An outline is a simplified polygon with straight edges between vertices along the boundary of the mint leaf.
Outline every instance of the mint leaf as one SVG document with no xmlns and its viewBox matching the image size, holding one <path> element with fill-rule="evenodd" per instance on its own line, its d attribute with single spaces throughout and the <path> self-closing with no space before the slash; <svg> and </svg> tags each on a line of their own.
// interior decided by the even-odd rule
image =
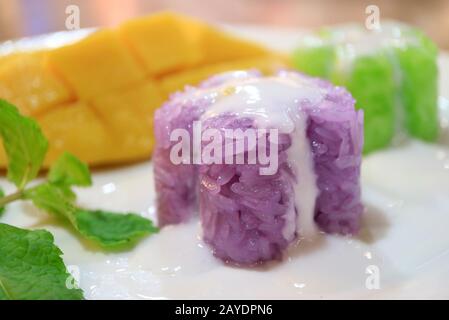
<svg viewBox="0 0 449 320">
<path fill-rule="evenodd" d="M 17 300 L 31 300 L 38 299 L 49 300 L 53 299 L 70 300 L 78 300 L 83 299 L 83 294 L 81 290 L 74 288 L 70 290 L 66 284 L 72 279 L 67 270 L 61 257 L 62 253 L 60 249 L 55 245 L 53 237 L 49 232 L 42 230 L 31 231 L 17 228 L 4 224 L 0 224 L 0 299 Z"/>
<path fill-rule="evenodd" d="M 62 185 L 58 185 L 60 186 L 57 186 L 65 199 L 70 202 L 73 203 L 76 201 L 77 197 L 76 193 L 69 187 L 71 186 Z"/>
<path fill-rule="evenodd" d="M 4 197 L 5 196 L 4 192 L 2 188 L 0 188 L 0 199 Z M 5 207 L 0 207 L 0 215 L 1 217 L 4 212 L 5 210 Z"/>
<path fill-rule="evenodd" d="M 50 183 L 44 183 L 25 192 L 25 198 L 31 200 L 35 206 L 56 216 L 67 219 L 80 234 L 96 243 L 106 249 L 114 249 L 134 245 L 140 238 L 157 232 L 158 230 L 153 224 L 151 220 L 146 219 L 136 214 L 129 213 L 125 214 L 95 210 L 95 211 L 77 208 L 72 199 L 67 196 L 65 189 L 58 185 Z"/>
<path fill-rule="evenodd" d="M 16 107 L 3 100 L 0 99 L 0 134 L 3 139 L 3 143 L 5 151 L 8 157 L 8 179 L 12 182 L 21 190 L 25 187 L 27 183 L 34 179 L 37 175 L 40 169 L 47 151 L 48 143 L 37 123 L 33 119 L 21 116 Z"/>
<path fill-rule="evenodd" d="M 114 249 L 133 244 L 140 238 L 158 231 L 151 221 L 130 213 L 126 214 L 80 209 L 75 205 L 76 195 L 72 190 L 72 186 L 90 186 L 92 182 L 88 166 L 69 153 L 64 153 L 51 167 L 48 176 L 48 181 L 30 188 L 26 188 L 27 184 L 37 176 L 44 160 L 48 147 L 48 143 L 37 123 L 30 118 L 21 116 L 17 108 L 0 98 L 0 134 L 8 160 L 8 179 L 16 185 L 17 191 L 5 197 L 3 192 L 0 188 L 0 216 L 4 210 L 3 206 L 18 200 L 31 200 L 35 206 L 60 218 L 67 219 L 80 234 L 107 249 Z M 61 258 L 62 252 L 54 244 L 52 235 L 44 230 L 30 231 L 17 228 L 0 223 L 0 300 L 7 299 L 83 299 L 82 291 L 72 286 L 73 278 L 69 275 Z"/>
<path fill-rule="evenodd" d="M 48 176 L 48 180 L 54 184 L 70 186 L 77 186 L 84 187 L 91 186 L 92 182 L 91 177 L 88 166 L 73 155 L 67 152 L 62 154 L 58 160 L 51 166 Z"/>
<path fill-rule="evenodd" d="M 76 215 L 77 229 L 87 238 L 93 240 L 98 243 L 103 247 L 112 249 L 134 244 L 138 240 L 144 236 L 158 232 L 158 228 L 153 225 L 151 221 L 133 213 L 123 214 L 101 211 L 92 211 L 80 209 Z"/>
<path fill-rule="evenodd" d="M 25 191 L 25 199 L 31 200 L 35 206 L 51 214 L 68 219 L 72 224 L 75 224 L 74 215 L 76 213 L 76 209 L 73 203 L 74 200 L 72 194 L 67 194 L 69 189 L 61 187 L 57 185 L 50 183 L 44 183 L 31 189 Z"/>
</svg>

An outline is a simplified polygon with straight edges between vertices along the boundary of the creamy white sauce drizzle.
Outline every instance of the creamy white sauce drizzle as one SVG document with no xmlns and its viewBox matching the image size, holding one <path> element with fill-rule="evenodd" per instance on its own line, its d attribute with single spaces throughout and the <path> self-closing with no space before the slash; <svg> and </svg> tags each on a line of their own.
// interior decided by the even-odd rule
<svg viewBox="0 0 449 320">
<path fill-rule="evenodd" d="M 318 229 L 314 220 L 315 205 L 318 194 L 313 159 L 309 142 L 306 136 L 306 120 L 304 116 L 296 115 L 292 115 L 295 123 L 295 131 L 293 134 L 292 145 L 287 151 L 289 163 L 297 179 L 298 179 L 294 185 L 294 207 L 290 210 L 287 222 L 296 218 L 296 225 L 293 223 L 286 223 L 283 232 L 284 238 L 291 240 L 294 236 L 296 232 L 302 239 L 310 239 L 318 233 Z M 295 211 L 295 206 L 298 211 Z"/>
<path fill-rule="evenodd" d="M 323 93 L 320 88 L 308 82 L 307 78 L 286 72 L 278 76 L 256 78 L 258 77 L 246 77 L 240 73 L 230 73 L 228 81 L 216 87 L 197 91 L 193 93 L 198 97 L 214 97 L 213 103 L 202 116 L 202 120 L 226 113 L 234 114 L 240 117 L 249 117 L 254 119 L 257 128 L 276 128 L 281 133 L 291 134 L 292 144 L 287 151 L 289 164 L 297 179 L 293 184 L 294 197 L 288 212 L 285 217 L 286 222 L 283 231 L 283 237 L 291 242 L 297 233 L 302 237 L 310 237 L 318 232 L 314 221 L 314 211 L 316 198 L 318 194 L 312 156 L 306 133 L 307 114 L 301 108 L 301 103 L 307 101 L 312 104 L 316 104 L 323 99 Z"/>
<path fill-rule="evenodd" d="M 204 119 L 225 113 L 231 113 L 241 117 L 250 117 L 254 119 L 258 128 L 278 128 L 281 133 L 292 133 L 295 129 L 295 122 L 291 115 L 293 113 L 298 113 L 300 102 L 307 100 L 315 104 L 323 98 L 320 89 L 312 86 L 305 81 L 301 81 L 291 76 L 279 77 L 268 77 L 231 80 L 220 86 L 215 88 L 206 90 L 203 94 L 209 94 L 212 89 L 216 94 L 216 98 L 212 106 L 208 108 L 202 118 Z"/>
</svg>

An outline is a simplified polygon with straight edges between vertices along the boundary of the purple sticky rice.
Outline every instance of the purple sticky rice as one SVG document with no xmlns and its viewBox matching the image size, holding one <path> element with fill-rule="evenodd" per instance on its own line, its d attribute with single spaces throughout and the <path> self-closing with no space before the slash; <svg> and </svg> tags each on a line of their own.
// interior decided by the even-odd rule
<svg viewBox="0 0 449 320">
<path fill-rule="evenodd" d="M 156 111 L 154 121 L 156 144 L 153 154 L 154 171 L 157 200 L 157 206 L 158 222 L 159 226 L 163 226 L 171 224 L 176 224 L 188 221 L 197 211 L 198 206 L 197 201 L 198 183 L 197 166 L 193 164 L 174 165 L 170 160 L 170 151 L 177 141 L 170 141 L 170 133 L 177 128 L 186 129 L 192 137 L 192 125 L 193 121 L 198 120 L 205 111 L 211 104 L 212 100 L 207 97 L 202 97 L 195 96 L 196 88 L 192 87 L 186 87 L 185 91 L 176 93 L 171 96 L 169 101 Z M 220 84 L 227 80 L 227 77 L 218 75 L 203 82 L 199 88 L 209 88 Z M 248 72 L 236 73 L 237 76 L 260 76 L 259 71 L 250 71 Z"/>
<path fill-rule="evenodd" d="M 176 142 L 170 141 L 170 134 L 173 130 L 178 128 L 185 129 L 192 135 L 192 125 L 193 121 L 198 120 L 207 105 L 208 101 L 198 100 L 185 101 L 178 98 L 182 94 L 174 94 L 168 103 L 156 111 L 154 120 L 156 144 L 153 155 L 154 171 L 157 196 L 157 202 L 158 222 L 160 226 L 172 224 L 176 224 L 187 221 L 197 209 L 197 170 L 196 166 L 192 164 L 184 165 L 174 165 L 170 159 L 170 153 L 171 149 Z M 186 88 L 185 93 L 192 92 L 195 88 Z"/>
<path fill-rule="evenodd" d="M 286 239 L 283 234 L 287 213 L 292 204 L 294 184 L 300 177 L 296 177 L 288 164 L 287 151 L 291 145 L 293 136 L 289 134 L 279 134 L 278 169 L 275 175 L 265 176 L 259 174 L 259 164 L 212 164 L 208 165 L 172 164 L 169 157 L 171 148 L 178 141 L 170 142 L 169 135 L 174 128 L 185 128 L 191 133 L 193 121 L 198 120 L 214 101 L 212 96 L 195 95 L 197 89 L 190 87 L 183 92 L 174 95 L 155 115 L 156 146 L 153 158 L 156 182 L 159 225 L 180 223 L 189 220 L 199 209 L 204 239 L 212 248 L 215 255 L 224 261 L 241 265 L 251 265 L 283 257 L 282 253 L 293 239 Z M 306 136 L 309 141 L 318 191 L 315 206 L 314 219 L 321 230 L 328 233 L 355 234 L 359 229 L 363 207 L 360 200 L 360 169 L 363 140 L 363 113 L 355 110 L 353 97 L 343 88 L 337 87 L 325 81 L 296 74 L 309 84 L 325 93 L 323 99 L 317 106 L 304 101 L 297 104 L 307 116 Z M 256 128 L 254 119 L 228 114 L 220 114 L 204 120 L 202 130 L 213 128 L 221 130 Z M 212 88 L 226 82 L 230 78 L 228 74 L 215 76 L 204 82 L 199 88 Z M 259 72 L 235 72 L 232 77 L 261 77 Z"/>
<path fill-rule="evenodd" d="M 214 247 L 214 254 L 225 261 L 245 265 L 249 265 L 268 260 L 280 259 L 282 251 L 290 244 L 290 240 L 284 238 L 283 232 L 286 222 L 284 218 L 292 204 L 292 197 L 293 193 L 292 184 L 294 177 L 288 164 L 286 151 L 291 145 L 290 135 L 284 134 L 279 136 L 278 159 L 278 169 L 275 175 L 263 175 L 259 174 L 260 164 L 222 164 L 200 165 L 199 170 L 200 192 L 200 211 L 204 241 Z M 224 137 L 224 129 L 256 129 L 251 118 L 239 118 L 232 115 L 220 115 L 209 119 L 204 122 L 204 130 L 211 128 L 220 128 Z M 269 135 L 258 138 L 257 143 L 263 138 L 268 145 Z M 245 159 L 249 155 L 245 151 Z"/>
</svg>

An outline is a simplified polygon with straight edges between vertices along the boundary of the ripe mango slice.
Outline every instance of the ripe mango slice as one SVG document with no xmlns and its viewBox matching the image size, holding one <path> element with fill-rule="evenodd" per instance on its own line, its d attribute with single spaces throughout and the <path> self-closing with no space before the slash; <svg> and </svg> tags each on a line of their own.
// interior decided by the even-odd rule
<svg viewBox="0 0 449 320">
<path fill-rule="evenodd" d="M 124 161 L 128 161 L 150 157 L 154 143 L 153 132 L 153 111 L 163 103 L 164 99 L 156 84 L 151 81 L 147 81 L 129 89 L 123 91 L 105 95 L 93 100 L 92 105 L 96 112 L 113 132 L 114 142 L 117 147 L 128 152 L 121 154 L 119 160 Z"/>
<path fill-rule="evenodd" d="M 120 40 L 116 32 L 109 30 L 102 30 L 95 33 L 82 40 L 77 43 L 50 51 L 48 56 L 49 62 L 74 89 L 80 99 L 89 99 L 111 91 L 120 89 L 129 85 L 143 80 L 145 76 L 140 66 Z"/>
<path fill-rule="evenodd" d="M 26 115 L 35 115 L 44 112 L 53 105 L 67 102 L 74 99 L 74 93 L 62 83 L 60 78 L 50 69 L 46 63 L 46 59 L 45 52 L 35 52 L 17 54 L 0 59 L 0 97 L 9 101 L 21 107 L 21 112 Z"/>
<path fill-rule="evenodd" d="M 184 19 L 170 13 L 163 13 L 156 16 L 146 17 L 129 21 L 123 24 L 119 29 L 120 35 L 129 46 L 131 50 L 143 64 L 148 74 L 152 75 L 156 75 L 194 65 L 199 63 L 202 57 L 202 53 L 199 47 L 195 45 L 194 40 L 189 32 L 189 23 Z"/>
<path fill-rule="evenodd" d="M 51 163 L 59 157 L 64 151 L 68 150 L 85 162 L 96 164 L 102 163 L 107 159 L 114 159 L 119 151 L 115 148 L 113 139 L 104 123 L 87 104 L 80 102 L 71 104 L 62 105 L 48 113 L 37 117 L 37 119 L 44 133 L 51 143 L 45 162 L 47 164 Z"/>
<path fill-rule="evenodd" d="M 187 67 L 217 63 L 237 59 L 253 57 L 270 54 L 267 49 L 257 44 L 238 38 L 200 21 L 167 12 L 154 16 L 146 17 L 126 22 L 119 28 L 119 32 L 132 51 L 143 63 L 149 75 L 158 75 Z"/>
<path fill-rule="evenodd" d="M 218 72 L 240 69 L 257 68 L 267 73 L 288 65 L 284 58 L 257 44 L 245 41 L 198 20 L 171 13 L 163 13 L 126 22 L 118 28 L 98 31 L 75 43 L 46 51 L 16 53 L 0 58 L 0 97 L 17 105 L 22 113 L 35 117 L 42 127 L 50 142 L 49 154 L 45 161 L 47 167 L 64 151 L 69 151 L 91 165 L 99 165 L 127 162 L 149 158 L 154 144 L 153 123 L 153 113 L 173 91 L 183 89 L 185 85 L 193 85 Z M 6 158 L 0 146 L 0 168 L 6 167 Z"/>
<path fill-rule="evenodd" d="M 270 52 L 265 48 L 254 43 L 233 36 L 216 28 L 200 23 L 197 28 L 200 30 L 197 34 L 198 38 L 198 44 L 203 55 L 201 62 L 202 65 L 209 64 L 214 64 L 227 61 L 251 58 L 258 57 L 270 54 Z"/>
</svg>

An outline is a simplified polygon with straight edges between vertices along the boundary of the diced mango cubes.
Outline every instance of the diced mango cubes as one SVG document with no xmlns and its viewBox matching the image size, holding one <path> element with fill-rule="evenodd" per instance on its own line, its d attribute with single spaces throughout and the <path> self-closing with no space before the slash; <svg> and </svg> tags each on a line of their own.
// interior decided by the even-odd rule
<svg viewBox="0 0 449 320">
<path fill-rule="evenodd" d="M 74 93 L 67 87 L 61 81 L 50 69 L 46 63 L 45 52 L 34 52 L 36 53 L 18 54 L 14 55 L 7 60 L 0 58 L 0 97 L 14 104 L 20 106 L 22 113 L 26 115 L 35 115 L 43 112 L 53 105 L 68 102 L 74 98 Z"/>
<path fill-rule="evenodd" d="M 199 63 L 202 55 L 199 47 L 194 45 L 194 40 L 190 35 L 188 31 L 189 26 L 185 20 L 178 18 L 178 16 L 168 13 L 164 13 L 150 18 L 146 17 L 129 21 L 125 23 L 120 27 L 119 32 L 123 39 L 127 42 L 130 47 L 131 51 L 135 53 L 138 59 L 142 61 L 147 72 L 151 75 L 156 75 L 194 65 Z"/>
<path fill-rule="evenodd" d="M 172 92 L 183 89 L 187 85 L 194 85 L 215 73 L 239 69 L 257 68 L 266 73 L 288 65 L 282 57 L 257 44 L 241 39 L 195 19 L 171 13 L 163 13 L 127 22 L 115 29 L 97 31 L 77 42 L 54 49 L 13 54 L 0 57 L 0 97 L 17 105 L 22 113 L 36 118 L 50 142 L 49 152 L 44 165 L 49 166 L 63 151 L 69 151 L 91 165 L 99 165 L 127 162 L 150 158 L 154 143 L 153 124 L 153 113 Z M 6 166 L 6 156 L 0 147 L 0 168 Z"/>
<path fill-rule="evenodd" d="M 108 92 L 121 89 L 129 85 L 142 81 L 145 77 L 141 67 L 135 60 L 114 31 L 110 30 L 102 30 L 95 33 L 75 44 L 56 49 L 49 53 L 49 62 L 74 89 L 80 98 L 89 99 Z"/>
<path fill-rule="evenodd" d="M 205 25 L 202 25 L 200 35 L 198 41 L 203 55 L 202 64 L 214 64 L 227 61 L 251 58 L 259 57 L 264 55 L 268 55 L 269 51 L 265 48 L 256 44 L 233 36 L 227 33 L 213 27 Z"/>
<path fill-rule="evenodd" d="M 124 91 L 110 94 L 94 99 L 92 105 L 96 112 L 114 132 L 114 144 L 127 152 L 122 155 L 120 160 L 127 161 L 146 157 L 150 157 L 154 142 L 152 137 L 153 131 L 153 110 L 160 106 L 163 102 L 163 98 L 154 82 L 146 82 Z"/>
<path fill-rule="evenodd" d="M 79 102 L 73 104 L 63 105 L 46 114 L 36 117 L 45 135 L 51 143 L 51 147 L 47 155 L 45 163 L 51 163 L 59 157 L 67 149 L 82 160 L 94 164 L 101 163 L 105 156 L 114 158 L 119 151 L 114 146 L 114 142 L 107 128 L 103 122 L 87 104 Z"/>
</svg>

